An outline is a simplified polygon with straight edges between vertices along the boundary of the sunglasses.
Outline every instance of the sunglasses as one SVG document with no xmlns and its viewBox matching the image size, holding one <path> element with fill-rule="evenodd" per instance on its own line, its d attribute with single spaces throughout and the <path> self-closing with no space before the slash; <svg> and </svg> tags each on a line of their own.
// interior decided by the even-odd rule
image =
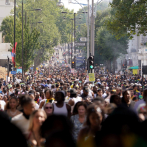
<svg viewBox="0 0 147 147">
<path fill-rule="evenodd" d="M 52 107 L 45 107 L 45 109 L 52 109 Z"/>
</svg>

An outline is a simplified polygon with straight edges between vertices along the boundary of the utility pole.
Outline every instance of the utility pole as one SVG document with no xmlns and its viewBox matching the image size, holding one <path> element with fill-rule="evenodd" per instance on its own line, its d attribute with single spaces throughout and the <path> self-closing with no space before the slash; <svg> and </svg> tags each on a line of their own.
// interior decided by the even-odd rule
<svg viewBox="0 0 147 147">
<path fill-rule="evenodd" d="M 7 55 L 8 60 L 7 73 L 7 81 L 8 83 L 9 71 L 9 57 Z"/>
<path fill-rule="evenodd" d="M 95 25 L 95 21 L 94 10 L 94 0 L 92 0 L 92 9 L 91 22 L 91 44 L 90 55 L 94 56 L 94 39 L 95 41 L 94 30 L 95 26 L 93 25 Z M 93 68 L 92 73 L 94 73 L 94 69 Z"/>
<path fill-rule="evenodd" d="M 87 24 L 87 60 L 89 57 L 89 0 L 87 0 L 88 4 L 88 14 L 87 17 L 88 15 Z"/>
<path fill-rule="evenodd" d="M 72 29 L 71 33 L 72 31 L 71 36 L 71 62 L 70 62 L 72 66 L 72 44 L 73 32 L 73 20 L 71 21 L 72 23 Z"/>
<path fill-rule="evenodd" d="M 74 62 L 76 63 L 76 52 L 75 41 L 76 35 L 75 37 L 76 31 L 76 13 L 74 13 Z M 76 64 L 75 65 L 75 70 L 76 68 Z"/>
<path fill-rule="evenodd" d="M 76 31 L 76 13 L 74 13 L 74 57 L 76 53 L 75 40 L 75 39 L 76 35 L 75 37 Z"/>
<path fill-rule="evenodd" d="M 23 0 L 22 1 L 22 81 L 23 79 Z"/>
<path fill-rule="evenodd" d="M 15 24 L 16 10 L 16 0 L 14 0 L 14 62 L 16 65 L 16 60 L 15 57 L 16 59 L 16 55 L 15 42 Z M 15 82 L 14 73 L 13 75 L 13 82 Z M 15 71 L 15 67 L 13 63 L 13 71 Z"/>
</svg>

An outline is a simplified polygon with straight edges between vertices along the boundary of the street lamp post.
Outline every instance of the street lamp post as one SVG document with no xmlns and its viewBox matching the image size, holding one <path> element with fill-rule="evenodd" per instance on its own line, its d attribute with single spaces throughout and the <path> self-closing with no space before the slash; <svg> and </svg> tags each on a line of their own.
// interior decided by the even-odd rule
<svg viewBox="0 0 147 147">
<path fill-rule="evenodd" d="M 23 76 L 24 78 L 23 72 L 24 74 L 24 69 L 23 62 L 24 64 L 23 59 L 23 51 L 24 53 L 23 46 L 23 0 L 22 1 L 22 80 L 24 80 Z M 26 27 L 27 17 L 27 13 L 25 11 L 25 25 Z M 39 11 L 43 9 L 38 8 L 36 9 L 32 10 L 29 11 Z M 43 23 L 41 22 L 36 22 L 39 23 Z M 14 14 L 14 16 L 15 16 L 15 15 Z M 14 36 L 14 38 L 15 38 L 15 37 Z M 14 44 L 14 46 L 15 46 L 15 45 Z"/>
<path fill-rule="evenodd" d="M 72 30 L 71 42 L 71 63 L 72 61 L 72 47 L 74 47 L 74 59 L 76 57 L 75 54 L 76 54 L 75 41 L 76 35 L 75 37 L 76 31 L 76 13 L 74 13 L 74 19 L 70 19 L 72 20 L 72 29 L 73 31 L 74 29 L 74 33 L 73 32 Z M 72 46 L 72 39 L 73 33 L 74 35 L 74 40 L 73 43 L 74 41 L 74 46 Z M 60 13 L 67 14 L 67 12 L 65 12 L 63 11 L 63 12 Z M 88 13 L 86 12 L 81 12 L 84 13 Z M 74 28 L 73 27 L 73 23 L 74 23 Z M 82 18 L 77 18 L 80 19 Z M 73 14 L 72 12 L 71 14 Z M 64 18 L 65 20 L 65 17 Z M 74 21 L 74 22 L 73 22 L 73 21 Z"/>
<path fill-rule="evenodd" d="M 73 19 L 71 19 L 72 21 L 71 20 L 72 24 L 72 29 L 71 33 L 72 31 L 71 36 L 71 65 L 72 63 L 72 47 L 73 49 L 72 42 L 73 44 L 72 40 L 73 36 L 72 38 L 73 34 Z"/>
<path fill-rule="evenodd" d="M 94 13 L 94 0 L 92 0 L 92 9 L 91 22 L 91 47 L 90 54 L 94 56 L 94 24 L 95 20 Z M 93 68 L 92 73 L 94 73 L 94 69 Z"/>
<path fill-rule="evenodd" d="M 23 79 L 23 0 L 22 1 L 22 81 Z"/>
</svg>

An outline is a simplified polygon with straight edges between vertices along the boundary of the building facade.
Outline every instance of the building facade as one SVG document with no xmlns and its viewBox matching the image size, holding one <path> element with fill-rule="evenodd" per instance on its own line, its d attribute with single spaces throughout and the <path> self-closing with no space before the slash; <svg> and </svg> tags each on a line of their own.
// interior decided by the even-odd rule
<svg viewBox="0 0 147 147">
<path fill-rule="evenodd" d="M 14 5 L 13 1 L 7 0 L 0 0 L 0 26 L 2 22 L 5 17 L 10 15 L 11 10 L 12 10 Z"/>
</svg>

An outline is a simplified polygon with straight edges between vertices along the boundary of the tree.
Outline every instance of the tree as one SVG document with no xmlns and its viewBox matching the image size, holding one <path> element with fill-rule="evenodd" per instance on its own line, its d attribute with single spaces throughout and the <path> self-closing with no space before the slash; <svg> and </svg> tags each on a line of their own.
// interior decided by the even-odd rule
<svg viewBox="0 0 147 147">
<path fill-rule="evenodd" d="M 100 62 L 102 62 L 106 63 L 107 68 L 111 71 L 111 64 L 113 61 L 113 72 L 115 72 L 115 67 L 116 59 L 121 55 L 119 54 L 123 54 L 127 53 L 126 50 L 128 47 L 128 38 L 127 36 L 123 37 L 119 38 L 121 39 L 116 39 L 114 35 L 108 30 L 107 31 L 107 26 L 105 24 L 105 20 L 106 22 L 108 18 L 109 20 L 109 10 L 110 12 L 109 8 L 108 10 L 102 12 L 98 12 L 96 20 L 96 22 L 95 27 L 96 25 L 95 31 L 96 29 L 95 38 L 95 49 L 96 53 L 95 55 L 98 59 L 99 57 L 103 60 L 102 61 L 98 61 L 100 65 Z"/>
<path fill-rule="evenodd" d="M 43 23 L 38 25 L 37 28 L 38 31 L 39 29 L 40 35 L 39 40 L 41 48 L 40 49 L 38 53 L 38 56 L 36 57 L 34 62 L 38 64 L 35 64 L 35 66 L 37 66 L 41 63 L 46 60 L 49 60 L 49 57 L 51 57 L 54 51 L 54 49 L 52 49 L 60 43 L 64 43 L 69 42 L 70 39 L 69 36 L 71 33 L 71 22 L 68 20 L 73 17 L 71 16 L 73 15 L 67 14 L 71 12 L 63 7 L 62 10 L 56 6 L 56 4 L 57 0 L 51 1 L 53 0 L 46 0 L 38 1 L 30 0 L 26 0 L 26 4 L 24 6 L 25 10 L 32 10 L 36 8 L 39 8 L 43 10 L 38 12 L 32 11 L 28 11 L 28 16 L 30 16 L 30 23 L 36 21 L 42 21 Z M 64 11 L 68 12 L 65 17 L 61 12 Z M 18 11 L 21 11 L 21 4 L 20 2 L 19 8 L 20 10 Z M 67 20 L 63 21 L 64 16 L 65 18 L 66 16 Z"/>
<path fill-rule="evenodd" d="M 88 7 L 86 7 L 88 6 L 84 7 L 77 12 L 76 19 L 76 39 L 77 43 L 79 41 L 80 37 L 87 37 L 87 14 L 82 12 L 88 12 Z M 101 2 L 101 3 L 97 5 L 95 3 L 96 9 L 96 10 L 100 11 L 99 12 L 104 10 L 108 8 L 108 6 L 109 2 Z M 79 48 L 86 51 L 86 47 L 81 47 Z M 80 19 L 77 18 L 82 18 Z"/>
<path fill-rule="evenodd" d="M 30 29 L 30 25 L 28 22 L 25 26 L 24 24 L 23 46 L 24 53 L 22 56 L 22 37 L 21 39 L 22 33 L 22 23 L 21 21 L 22 19 L 20 14 L 18 14 L 18 16 L 16 18 L 16 24 L 15 35 L 16 33 L 15 39 L 17 43 L 16 52 L 16 65 L 17 67 L 21 67 L 22 65 L 22 60 L 23 58 L 24 71 L 27 71 L 29 68 L 33 63 L 33 59 L 34 59 L 36 55 L 35 50 L 37 50 L 39 48 L 39 44 L 38 40 L 40 33 L 35 29 L 37 28 Z M 3 36 L 5 36 L 5 42 L 7 42 L 11 43 L 11 47 L 15 46 L 14 45 L 14 20 L 13 16 L 8 16 L 10 17 L 6 17 L 2 22 L 1 29 L 2 32 L 3 30 Z"/>
<path fill-rule="evenodd" d="M 107 21 L 108 29 L 118 38 L 119 38 L 126 35 L 126 32 L 131 39 L 133 37 L 131 36 L 137 33 L 138 35 L 141 34 L 146 35 L 147 31 L 146 29 L 147 25 L 147 21 L 146 16 L 147 18 L 146 7 L 147 1 L 145 0 L 136 0 L 138 1 L 130 0 L 113 0 L 111 4 L 110 2 L 111 10 L 111 16 L 109 20 Z"/>
</svg>

